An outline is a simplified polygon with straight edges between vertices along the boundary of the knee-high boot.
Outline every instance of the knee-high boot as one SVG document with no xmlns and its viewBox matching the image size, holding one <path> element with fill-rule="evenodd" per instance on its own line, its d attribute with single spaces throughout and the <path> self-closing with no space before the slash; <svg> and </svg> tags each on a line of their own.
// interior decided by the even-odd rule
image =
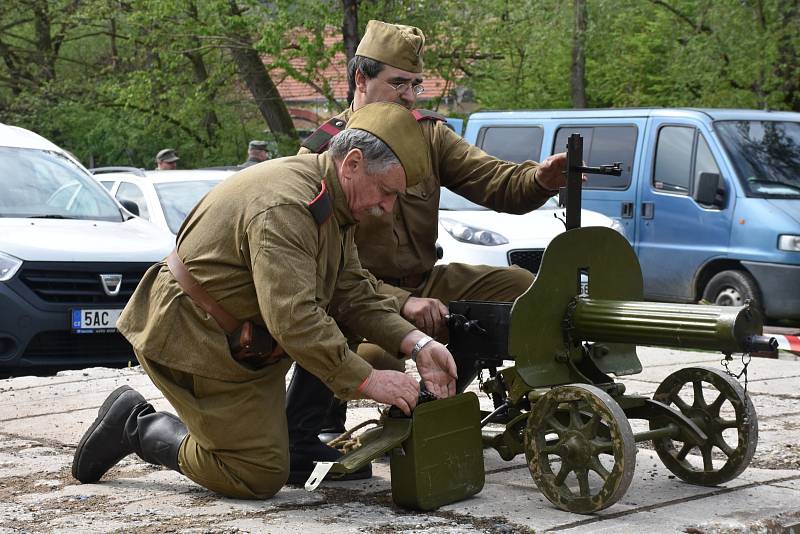
<svg viewBox="0 0 800 534">
<path fill-rule="evenodd" d="M 318 436 L 322 428 L 329 408 L 334 400 L 333 393 L 315 376 L 295 363 L 294 373 L 287 390 L 286 409 L 289 437 L 290 468 L 289 483 L 296 484 L 305 482 L 315 465 L 314 461 L 337 461 L 341 456 L 341 452 L 322 443 Z M 371 467 L 369 464 L 366 468 L 337 480 L 352 480 L 371 477 Z"/>
<path fill-rule="evenodd" d="M 137 392 L 128 386 L 122 386 L 111 393 L 101 407 L 96 419 L 81 439 L 76 450 L 72 465 L 72 473 L 75 478 L 83 483 L 97 482 L 104 474 L 126 456 L 134 452 L 142 459 L 153 464 L 162 465 L 179 472 L 178 453 L 181 444 L 188 433 L 186 427 L 175 415 L 165 412 L 158 412 Z"/>
</svg>

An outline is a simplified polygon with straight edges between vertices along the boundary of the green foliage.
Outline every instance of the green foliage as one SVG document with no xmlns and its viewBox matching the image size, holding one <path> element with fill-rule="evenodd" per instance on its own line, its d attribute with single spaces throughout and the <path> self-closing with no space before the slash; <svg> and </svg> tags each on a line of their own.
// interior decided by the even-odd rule
<svg viewBox="0 0 800 534">
<path fill-rule="evenodd" d="M 273 135 L 233 60 L 231 50 L 250 46 L 259 53 L 274 84 L 287 77 L 310 84 L 327 102 L 328 111 L 335 114 L 345 103 L 335 101 L 330 82 L 321 74 L 341 49 L 342 3 L 299 0 L 18 0 L 0 3 L 0 121 L 31 128 L 72 151 L 87 164 L 152 166 L 155 152 L 167 146 L 179 149 L 182 167 L 237 164 L 244 159 L 248 139 L 266 138 L 290 154 L 297 141 Z M 587 100 L 590 107 L 653 106 L 743 107 L 800 110 L 800 7 L 796 0 L 589 0 L 585 47 Z M 362 31 L 370 18 L 418 26 L 426 33 L 425 69 L 447 82 L 429 106 L 460 101 L 466 90 L 482 108 L 569 108 L 574 3 L 555 0 L 372 0 L 359 3 L 359 24 Z"/>
</svg>

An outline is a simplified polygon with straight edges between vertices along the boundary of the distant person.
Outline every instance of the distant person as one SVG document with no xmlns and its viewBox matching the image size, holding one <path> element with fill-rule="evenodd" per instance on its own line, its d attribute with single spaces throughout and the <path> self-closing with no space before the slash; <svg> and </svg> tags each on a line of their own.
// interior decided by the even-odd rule
<svg viewBox="0 0 800 534">
<path fill-rule="evenodd" d="M 267 144 L 265 141 L 257 140 L 251 140 L 248 147 L 248 159 L 243 163 L 238 166 L 241 168 L 246 168 L 248 167 L 270 159 L 267 148 Z"/>
<path fill-rule="evenodd" d="M 156 170 L 173 170 L 177 169 L 177 161 L 180 159 L 175 149 L 169 148 L 165 148 L 158 152 L 156 156 Z"/>
</svg>

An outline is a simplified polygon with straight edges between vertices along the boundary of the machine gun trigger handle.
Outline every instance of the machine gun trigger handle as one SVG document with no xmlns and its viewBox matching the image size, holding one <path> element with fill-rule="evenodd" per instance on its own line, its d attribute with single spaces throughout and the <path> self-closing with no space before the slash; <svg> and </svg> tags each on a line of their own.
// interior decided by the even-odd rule
<svg viewBox="0 0 800 534">
<path fill-rule="evenodd" d="M 444 317 L 446 318 L 449 330 L 463 332 L 463 333 L 476 332 L 480 334 L 487 334 L 486 330 L 482 327 L 480 325 L 478 320 L 469 320 L 464 315 L 456 314 L 449 314 Z"/>
</svg>

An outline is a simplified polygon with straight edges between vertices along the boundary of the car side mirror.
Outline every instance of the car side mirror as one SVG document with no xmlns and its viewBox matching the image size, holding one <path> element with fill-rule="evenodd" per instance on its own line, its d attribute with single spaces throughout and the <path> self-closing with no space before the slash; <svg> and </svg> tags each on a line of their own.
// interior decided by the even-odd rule
<svg viewBox="0 0 800 534">
<path fill-rule="evenodd" d="M 717 173 L 704 172 L 700 173 L 693 197 L 697 202 L 703 205 L 708 205 L 722 208 L 724 204 L 724 191 L 720 191 L 721 176 Z"/>
<path fill-rule="evenodd" d="M 130 200 L 119 200 L 120 203 L 126 210 L 135 215 L 138 216 L 140 215 L 139 207 L 136 203 Z"/>
</svg>

